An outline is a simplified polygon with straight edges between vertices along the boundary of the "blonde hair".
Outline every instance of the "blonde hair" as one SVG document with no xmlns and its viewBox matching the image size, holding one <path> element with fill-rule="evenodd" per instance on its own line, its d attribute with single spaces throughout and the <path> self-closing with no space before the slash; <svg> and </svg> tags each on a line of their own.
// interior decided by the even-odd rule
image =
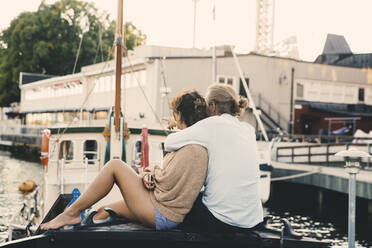
<svg viewBox="0 0 372 248">
<path fill-rule="evenodd" d="M 220 114 L 227 113 L 236 116 L 240 115 L 248 106 L 248 102 L 246 98 L 239 96 L 231 86 L 226 84 L 212 84 L 208 89 L 206 99 L 209 106 L 214 103 L 217 109 Z"/>
</svg>

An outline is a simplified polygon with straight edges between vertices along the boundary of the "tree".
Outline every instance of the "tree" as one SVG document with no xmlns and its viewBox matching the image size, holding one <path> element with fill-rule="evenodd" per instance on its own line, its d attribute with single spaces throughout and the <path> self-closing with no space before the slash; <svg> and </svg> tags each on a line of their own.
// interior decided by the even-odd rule
<svg viewBox="0 0 372 248">
<path fill-rule="evenodd" d="M 77 0 L 62 0 L 54 4 L 48 6 L 43 0 L 36 12 L 25 12 L 21 14 L 11 22 L 10 27 L 3 31 L 0 35 L 0 106 L 9 106 L 10 102 L 19 101 L 19 90 L 18 85 L 20 72 L 26 72 L 56 75 L 61 75 L 72 74 L 79 47 L 80 41 L 82 41 L 81 48 L 77 62 L 75 71 L 79 71 L 82 66 L 99 62 L 105 60 L 114 41 L 115 22 L 110 20 L 108 14 L 104 13 L 99 16 L 97 10 L 92 3 L 88 3 Z M 129 50 L 133 49 L 136 45 L 144 44 L 146 40 L 146 36 L 131 23 L 125 24 L 126 36 L 126 45 Z"/>
</svg>

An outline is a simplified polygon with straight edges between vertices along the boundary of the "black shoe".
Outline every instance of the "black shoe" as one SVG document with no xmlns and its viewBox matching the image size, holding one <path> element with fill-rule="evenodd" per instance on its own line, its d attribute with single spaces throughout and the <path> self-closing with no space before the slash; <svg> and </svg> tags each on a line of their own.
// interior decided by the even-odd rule
<svg viewBox="0 0 372 248">
<path fill-rule="evenodd" d="M 91 227 L 106 226 L 120 224 L 124 224 L 130 222 L 128 219 L 117 214 L 116 213 L 116 212 L 109 208 L 105 208 L 104 210 L 110 214 L 107 218 L 100 220 L 93 220 L 93 218 L 97 213 L 98 212 L 94 210 L 89 213 L 87 217 L 85 217 L 81 223 L 81 227 Z"/>
</svg>

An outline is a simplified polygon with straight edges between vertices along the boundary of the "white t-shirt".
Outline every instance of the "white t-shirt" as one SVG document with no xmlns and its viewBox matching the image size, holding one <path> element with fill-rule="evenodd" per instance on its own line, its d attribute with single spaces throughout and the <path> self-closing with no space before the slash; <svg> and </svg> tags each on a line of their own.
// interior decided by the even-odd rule
<svg viewBox="0 0 372 248">
<path fill-rule="evenodd" d="M 263 221 L 263 213 L 262 204 L 260 199 L 258 185 L 260 176 L 257 145 L 255 131 L 253 127 L 247 123 L 241 122 L 235 117 L 228 114 L 223 114 L 220 116 L 213 116 L 200 121 L 191 126 L 179 132 L 171 134 L 165 139 L 165 151 L 174 151 L 188 144 L 199 144 L 207 148 L 209 156 L 208 169 L 205 184 L 205 189 L 202 200 L 205 205 L 215 217 L 221 221 L 231 225 L 246 228 L 250 228 Z"/>
</svg>

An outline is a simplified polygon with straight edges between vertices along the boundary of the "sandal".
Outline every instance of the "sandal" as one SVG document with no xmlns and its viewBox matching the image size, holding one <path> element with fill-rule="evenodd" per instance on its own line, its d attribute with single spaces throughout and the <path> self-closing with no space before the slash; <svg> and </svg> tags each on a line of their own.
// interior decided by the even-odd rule
<svg viewBox="0 0 372 248">
<path fill-rule="evenodd" d="M 104 226 L 120 224 L 124 224 L 130 222 L 128 219 L 117 214 L 116 213 L 116 212 L 109 208 L 105 208 L 104 210 L 109 213 L 109 216 L 107 218 L 100 220 L 93 220 L 93 218 L 97 213 L 97 211 L 95 210 L 91 211 L 83 220 L 81 223 L 81 227 L 89 227 Z"/>
</svg>

